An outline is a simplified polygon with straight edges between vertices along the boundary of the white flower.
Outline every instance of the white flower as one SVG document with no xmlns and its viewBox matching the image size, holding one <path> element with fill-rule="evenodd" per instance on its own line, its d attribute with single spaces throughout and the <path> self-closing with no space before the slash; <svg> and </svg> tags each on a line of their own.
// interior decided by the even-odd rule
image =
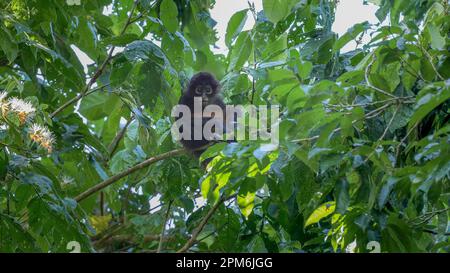
<svg viewBox="0 0 450 273">
<path fill-rule="evenodd" d="M 74 178 L 73 178 L 69 176 L 63 175 L 61 178 L 63 186 L 64 185 L 68 185 L 74 182 Z"/>
<path fill-rule="evenodd" d="M 3 100 L 7 97 L 8 94 L 5 92 L 0 92 L 0 103 L 4 101 Z"/>
<path fill-rule="evenodd" d="M 24 112 L 22 113 L 30 114 L 35 112 L 36 110 L 32 105 L 32 104 L 21 99 L 19 99 L 14 97 L 9 100 L 9 101 L 11 108 L 11 110 L 19 113 Z"/>
<path fill-rule="evenodd" d="M 36 123 L 33 123 L 31 127 L 29 128 L 30 134 L 35 134 L 41 132 L 43 130 L 45 130 L 43 129 L 45 128 L 40 125 Z"/>
<path fill-rule="evenodd" d="M 42 142 L 43 136 L 42 132 L 45 130 L 41 125 L 37 124 L 32 124 L 32 125 L 29 129 L 29 133 L 30 139 L 38 143 Z"/>
<path fill-rule="evenodd" d="M 50 153 L 52 152 L 53 146 L 55 142 L 55 140 L 53 134 L 45 127 L 35 123 L 29 128 L 29 135 L 31 140 L 37 143 L 44 148 Z"/>
<path fill-rule="evenodd" d="M 47 139 L 51 139 L 52 144 L 53 142 L 53 135 L 46 127 L 45 130 L 42 131 L 42 133 L 43 137 Z"/>
<path fill-rule="evenodd" d="M 81 5 L 81 0 L 66 0 L 67 5 L 71 6 L 74 5 Z"/>
<path fill-rule="evenodd" d="M 51 153 L 53 149 L 53 146 L 55 142 L 55 140 L 52 133 L 48 131 L 44 131 L 42 135 L 43 135 L 43 141 L 39 144 L 46 149 L 47 149 L 48 153 Z"/>
<path fill-rule="evenodd" d="M 0 92 L 0 113 L 5 116 L 9 109 L 9 102 L 4 99 L 9 95 L 5 92 Z"/>
<path fill-rule="evenodd" d="M 19 117 L 20 122 L 23 124 L 27 119 L 33 115 L 36 110 L 32 105 L 31 103 L 17 98 L 13 97 L 9 99 L 9 106 L 11 110 L 12 111 L 17 113 Z"/>
<path fill-rule="evenodd" d="M 356 241 L 354 241 L 352 242 L 346 246 L 346 253 L 355 253 L 355 252 L 357 245 Z"/>
</svg>

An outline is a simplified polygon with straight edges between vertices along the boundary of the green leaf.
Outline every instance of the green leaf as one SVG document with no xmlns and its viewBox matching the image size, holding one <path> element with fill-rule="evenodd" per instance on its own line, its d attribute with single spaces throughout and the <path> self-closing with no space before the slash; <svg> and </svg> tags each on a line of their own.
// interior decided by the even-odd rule
<svg viewBox="0 0 450 273">
<path fill-rule="evenodd" d="M 445 37 L 442 36 L 440 32 L 439 28 L 432 24 L 427 25 L 427 29 L 431 39 L 431 47 L 434 49 L 439 50 L 443 50 L 446 44 Z"/>
<path fill-rule="evenodd" d="M 229 71 L 238 70 L 247 62 L 251 54 L 252 50 L 253 44 L 252 45 L 251 33 L 247 31 L 241 33 L 238 37 L 236 42 L 231 51 L 230 60 L 230 62 L 228 68 Z"/>
<path fill-rule="evenodd" d="M 273 22 L 274 23 L 276 23 L 284 18 L 291 12 L 292 8 L 296 5 L 297 1 L 298 0 L 263 0 L 263 7 L 265 14 L 269 20 Z"/>
<path fill-rule="evenodd" d="M 159 47 L 154 43 L 150 41 L 146 40 L 138 40 L 140 41 L 135 41 L 127 45 L 127 46 L 124 52 L 125 57 L 130 61 L 151 60 L 157 63 L 163 63 L 166 58 L 163 52 L 160 47 Z"/>
<path fill-rule="evenodd" d="M 350 203 L 349 188 L 349 184 L 347 180 L 345 179 L 341 179 L 336 185 L 335 191 L 336 193 L 336 212 L 340 214 L 345 214 Z"/>
<path fill-rule="evenodd" d="M 350 86 L 355 85 L 363 81 L 364 79 L 364 71 L 360 70 L 353 70 L 355 71 L 350 71 L 343 74 L 338 78 L 337 78 L 336 82 L 341 83 L 343 87 L 344 86 Z"/>
<path fill-rule="evenodd" d="M 163 71 L 162 71 L 156 66 L 152 62 L 147 62 L 140 66 L 137 84 L 136 85 L 137 90 L 141 102 L 148 107 L 153 108 L 157 105 L 161 98 L 166 92 L 168 87 L 168 84 L 163 75 Z"/>
<path fill-rule="evenodd" d="M 16 58 L 18 54 L 18 47 L 16 43 L 15 44 L 15 40 L 8 29 L 3 26 L 1 27 L 0 28 L 0 47 L 6 56 L 9 62 L 12 63 Z"/>
<path fill-rule="evenodd" d="M 98 120 L 106 116 L 110 113 L 111 109 L 114 109 L 115 104 L 119 101 L 117 95 L 113 94 L 108 94 L 104 92 L 99 91 L 84 97 L 81 101 L 79 111 L 82 115 L 90 120 Z"/>
<path fill-rule="evenodd" d="M 2 238 L 0 241 L 0 252 L 5 253 L 12 253 L 29 252 L 27 253 L 42 251 L 42 249 L 38 249 L 36 243 L 35 239 L 31 235 L 16 219 L 6 214 L 0 213 L 0 226 L 3 232 L 8 234 L 8 239 Z"/>
<path fill-rule="evenodd" d="M 84 19 L 80 21 L 80 22 L 77 29 L 78 38 L 78 42 L 77 44 L 82 51 L 87 54 L 90 58 L 94 60 L 97 59 L 97 55 L 98 55 L 96 51 L 98 39 L 97 41 L 97 31 L 94 24 L 87 20 Z"/>
<path fill-rule="evenodd" d="M 449 87 L 445 87 L 434 93 L 427 93 L 418 99 L 416 104 L 414 113 L 410 119 L 408 129 L 415 125 L 419 122 L 434 109 L 450 98 L 450 92 Z"/>
<path fill-rule="evenodd" d="M 312 62 L 306 61 L 303 62 L 297 66 L 298 70 L 298 73 L 300 77 L 304 80 L 308 79 L 313 69 L 313 65 Z"/>
<path fill-rule="evenodd" d="M 228 144 L 224 143 L 218 143 L 208 147 L 208 149 L 206 151 L 201 154 L 200 161 L 203 161 L 209 158 L 217 156 L 225 147 Z"/>
<path fill-rule="evenodd" d="M 394 186 L 397 184 L 398 180 L 398 179 L 391 177 L 387 180 L 387 182 L 382 187 L 378 196 L 378 205 L 381 210 L 385 205 L 388 199 L 390 193 Z"/>
<path fill-rule="evenodd" d="M 21 182 L 22 180 L 25 184 L 29 184 L 35 186 L 37 190 L 38 189 L 40 194 L 48 194 L 53 191 L 53 186 L 52 181 L 48 178 L 44 176 L 39 175 L 32 173 L 22 173 L 20 176 Z"/>
<path fill-rule="evenodd" d="M 276 39 L 268 44 L 265 48 L 262 54 L 262 58 L 265 60 L 276 61 L 281 60 L 285 60 L 286 58 L 286 54 L 284 54 L 284 53 L 287 48 L 287 34 L 282 34 Z"/>
<path fill-rule="evenodd" d="M 336 205 L 334 201 L 330 201 L 325 203 L 321 205 L 313 211 L 314 212 L 310 215 L 305 223 L 305 227 L 317 223 L 324 218 L 325 218 L 333 213 L 334 213 Z"/>
<path fill-rule="evenodd" d="M 0 180 L 3 180 L 6 176 L 7 172 L 8 162 L 9 160 L 6 151 L 5 152 L 4 148 L 0 148 Z"/>
<path fill-rule="evenodd" d="M 122 55 L 115 58 L 114 61 L 110 78 L 111 84 L 113 87 L 122 85 L 128 78 L 130 75 L 132 71 L 133 67 L 133 63 L 129 62 L 127 58 L 126 57 Z"/>
<path fill-rule="evenodd" d="M 173 0 L 163 0 L 160 7 L 160 17 L 163 24 L 169 32 L 174 33 L 177 31 L 179 25 L 177 15 L 178 17 L 178 10 L 177 6 Z"/>
<path fill-rule="evenodd" d="M 340 50 L 343 47 L 349 42 L 357 38 L 359 34 L 368 29 L 369 29 L 370 25 L 366 20 L 365 22 L 357 24 L 348 29 L 347 32 L 336 41 L 333 47 L 333 51 L 336 52 Z"/>
<path fill-rule="evenodd" d="M 233 39 L 238 36 L 238 35 L 242 30 L 246 22 L 248 15 L 248 9 L 244 9 L 235 13 L 231 18 L 228 24 L 225 37 L 225 42 L 226 44 L 230 49 Z"/>
<path fill-rule="evenodd" d="M 256 192 L 258 190 L 257 183 L 254 179 L 247 179 L 245 180 L 244 180 L 239 190 L 239 193 L 237 197 L 237 202 L 241 211 L 241 212 L 244 216 L 244 217 L 248 218 L 252 212 L 255 205 L 254 200 L 255 202 Z"/>
<path fill-rule="evenodd" d="M 131 33 L 125 33 L 119 36 L 118 36 L 103 40 L 103 44 L 104 43 L 116 46 L 125 46 L 130 43 L 134 41 L 139 39 L 139 37 L 137 34 Z"/>
</svg>

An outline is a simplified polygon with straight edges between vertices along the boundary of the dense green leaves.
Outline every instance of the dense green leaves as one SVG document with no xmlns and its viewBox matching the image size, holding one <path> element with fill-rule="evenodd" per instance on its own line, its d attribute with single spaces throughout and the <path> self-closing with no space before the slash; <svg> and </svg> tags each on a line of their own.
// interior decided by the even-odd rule
<svg viewBox="0 0 450 273">
<path fill-rule="evenodd" d="M 437 90 L 434 90 L 434 86 L 430 86 L 421 92 L 420 91 L 419 95 L 423 95 L 418 100 L 415 106 L 416 108 L 414 113 L 409 121 L 409 128 L 415 125 L 423 119 L 423 118 L 440 105 L 450 99 L 450 90 L 448 84 L 442 85 L 440 83 L 438 87 L 437 85 Z"/>
<path fill-rule="evenodd" d="M 264 11 L 268 19 L 275 23 L 276 23 L 284 18 L 290 13 L 292 8 L 296 5 L 298 1 L 294 0 L 263 0 L 263 3 Z"/>
</svg>

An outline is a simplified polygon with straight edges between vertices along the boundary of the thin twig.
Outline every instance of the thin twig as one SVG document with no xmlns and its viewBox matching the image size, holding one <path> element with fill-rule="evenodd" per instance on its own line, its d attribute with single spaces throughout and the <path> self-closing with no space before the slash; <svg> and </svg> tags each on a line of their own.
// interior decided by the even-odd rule
<svg viewBox="0 0 450 273">
<path fill-rule="evenodd" d="M 411 127 L 407 133 L 401 140 L 398 146 L 397 145 L 396 154 L 397 164 L 399 161 L 400 151 L 402 146 L 403 146 L 405 142 L 410 135 L 415 129 L 419 124 L 418 122 L 413 126 Z"/>
<path fill-rule="evenodd" d="M 131 245 L 142 243 L 147 243 L 161 240 L 160 236 L 158 233 L 157 235 L 153 234 L 145 235 L 142 237 L 130 234 L 113 234 L 96 241 L 94 241 L 93 244 L 96 248 L 102 248 L 108 245 L 120 243 L 126 243 Z M 175 238 L 173 237 L 165 237 L 161 239 L 165 242 L 171 241 Z M 156 252 L 156 250 L 153 251 Z"/>
<path fill-rule="evenodd" d="M 129 119 L 125 125 L 117 134 L 108 147 L 109 155 L 112 156 L 117 148 L 121 140 L 124 136 L 128 127 L 134 119 L 133 117 Z"/>
<path fill-rule="evenodd" d="M 119 223 L 114 224 L 108 228 L 108 230 L 103 232 L 99 234 L 97 234 L 91 237 L 91 240 L 96 242 L 98 241 L 107 239 L 112 236 L 119 231 L 120 231 L 128 227 L 128 224 L 121 222 L 117 222 Z M 166 204 L 161 202 L 156 206 L 148 210 L 141 212 L 136 213 L 139 215 L 146 215 L 153 212 L 155 210 Z"/>
<path fill-rule="evenodd" d="M 92 89 L 84 93 L 81 93 L 76 96 L 65 103 L 57 109 L 52 113 L 50 114 L 50 118 L 52 118 L 54 117 L 61 112 L 66 108 L 75 103 L 85 96 L 87 96 L 110 85 L 109 83 L 93 89 Z"/>
<path fill-rule="evenodd" d="M 108 64 L 112 59 L 115 48 L 114 44 L 110 49 L 108 53 L 107 57 L 88 82 L 81 92 L 81 93 L 67 102 L 50 114 L 50 118 L 53 118 L 60 113 L 66 108 L 71 105 L 75 103 L 84 97 L 92 93 L 93 92 L 89 92 L 92 86 L 103 73 L 104 70 Z M 126 23 L 121 31 L 119 36 L 124 34 L 129 25 L 132 24 L 131 18 L 132 18 L 134 11 L 139 1 L 135 0 Z"/>
<path fill-rule="evenodd" d="M 375 60 L 375 58 L 373 57 L 370 63 L 366 66 L 365 73 L 365 79 L 367 86 L 380 93 L 393 98 L 397 98 L 396 96 L 375 86 L 372 85 L 369 80 L 369 71 Z"/>
<path fill-rule="evenodd" d="M 419 43 L 419 45 L 424 54 L 426 55 L 428 59 L 430 64 L 431 64 L 432 68 L 437 76 L 441 81 L 442 81 L 446 80 L 440 74 L 435 66 L 433 62 L 433 58 L 425 48 Z"/>
<path fill-rule="evenodd" d="M 382 135 L 379 139 L 378 142 L 382 141 L 386 135 L 390 128 L 397 114 L 400 107 L 400 105 L 397 105 L 397 106 L 390 120 L 387 125 L 385 130 L 384 131 Z"/>
<path fill-rule="evenodd" d="M 256 82 L 255 75 L 252 75 L 252 90 L 251 99 L 251 103 L 252 105 L 254 101 L 254 97 L 256 90 Z M 251 12 L 254 19 L 255 23 L 257 22 L 257 18 L 255 9 L 254 8 L 254 4 L 250 3 L 250 1 L 248 1 L 249 8 Z M 257 67 L 256 48 L 253 44 L 253 51 L 254 71 L 256 71 Z M 253 34 L 252 41 L 254 41 L 254 32 Z"/>
<path fill-rule="evenodd" d="M 397 114 L 400 107 L 400 103 L 396 108 L 384 131 L 380 138 L 376 141 L 375 148 L 379 145 L 379 143 L 383 140 L 390 128 Z M 372 151 L 367 157 L 364 162 L 365 163 L 369 162 L 368 161 L 372 156 L 375 152 L 376 151 Z"/>
<path fill-rule="evenodd" d="M 343 108 L 347 108 L 362 107 L 371 106 L 388 102 L 397 101 L 402 101 L 402 104 L 413 104 L 416 102 L 411 100 L 409 100 L 414 98 L 414 96 L 406 96 L 408 97 L 391 98 L 389 99 L 372 102 L 355 104 L 346 104 L 348 105 L 342 104 L 331 104 L 325 103 L 324 106 L 326 107 Z"/>
<path fill-rule="evenodd" d="M 422 77 L 422 75 L 416 71 L 412 65 L 407 62 L 399 53 L 398 56 L 400 59 L 402 63 L 402 64 L 406 64 L 407 66 L 410 70 L 407 70 L 405 66 L 404 67 L 406 72 L 407 72 L 414 77 L 418 78 L 425 82 L 427 81 Z"/>
<path fill-rule="evenodd" d="M 173 202 L 173 200 L 170 200 L 168 204 L 168 207 L 166 213 L 165 218 L 162 229 L 161 233 L 160 238 L 159 244 L 156 252 L 159 253 L 161 252 L 163 244 L 164 237 L 165 235 L 165 231 L 168 220 L 170 213 L 171 206 Z"/>
<path fill-rule="evenodd" d="M 151 213 L 155 210 L 165 205 L 164 203 L 160 202 L 159 204 L 152 208 L 146 210 L 142 212 L 140 212 L 137 214 L 143 215 Z"/>
<path fill-rule="evenodd" d="M 450 210 L 450 208 L 446 208 L 444 209 L 438 210 L 425 213 L 411 220 L 408 222 L 415 226 L 419 226 L 424 224 L 426 223 L 436 216 L 442 213 L 444 213 Z M 414 222 L 418 220 L 420 220 L 419 222 L 415 223 Z"/>
<path fill-rule="evenodd" d="M 199 225 L 195 228 L 190 238 L 183 247 L 178 250 L 177 253 L 181 253 L 185 252 L 197 242 L 197 238 L 204 227 L 212 216 L 220 206 L 222 204 L 226 201 L 231 199 L 235 197 L 237 195 L 233 195 L 227 198 L 223 196 L 219 199 L 213 207 L 212 207 L 201 221 Z"/>
<path fill-rule="evenodd" d="M 99 200 L 100 214 L 102 216 L 104 216 L 104 193 L 102 190 L 100 193 L 100 202 Z"/>
<path fill-rule="evenodd" d="M 392 105 L 392 103 L 388 103 L 366 114 L 363 118 L 354 120 L 352 121 L 352 125 L 362 120 L 374 118 L 375 117 L 382 113 L 383 113 L 384 110 Z M 315 135 L 315 136 L 307 138 L 293 140 L 292 142 L 296 143 L 313 141 L 319 139 L 320 137 L 320 135 Z M 343 129 L 340 127 L 335 129 L 332 131 L 332 135 L 333 134 L 338 132 Z"/>
<path fill-rule="evenodd" d="M 399 58 L 402 64 L 406 64 L 411 70 L 412 72 L 411 72 L 404 67 L 406 72 L 410 74 L 414 77 L 419 78 L 423 81 L 425 82 L 426 80 L 416 71 L 415 71 L 414 67 L 407 62 L 402 56 L 401 54 L 397 52 L 396 54 Z M 388 27 L 387 29 L 390 34 L 391 39 L 394 40 L 396 39 L 396 35 L 391 31 L 391 27 Z M 413 71 L 415 73 L 412 73 Z"/>
<path fill-rule="evenodd" d="M 203 237 L 197 240 L 196 243 L 199 243 L 205 240 L 210 237 L 216 233 L 220 231 L 230 223 L 226 222 L 215 230 L 211 232 Z"/>
<path fill-rule="evenodd" d="M 429 229 L 424 229 L 421 231 L 435 235 L 439 235 L 450 236 L 450 232 L 442 233 L 440 233 L 436 231 Z"/>
</svg>

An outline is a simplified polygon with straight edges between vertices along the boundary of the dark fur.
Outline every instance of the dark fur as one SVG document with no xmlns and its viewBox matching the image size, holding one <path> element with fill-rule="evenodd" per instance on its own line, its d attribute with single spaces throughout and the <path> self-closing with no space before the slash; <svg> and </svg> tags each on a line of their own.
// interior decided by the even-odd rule
<svg viewBox="0 0 450 273">
<path fill-rule="evenodd" d="M 188 106 L 192 113 L 195 115 L 194 110 L 194 97 L 199 96 L 195 92 L 196 86 L 202 86 L 209 85 L 212 89 L 212 94 L 207 95 L 208 99 L 208 104 L 203 106 L 202 110 L 208 105 L 216 105 L 220 107 L 225 115 L 225 105 L 220 95 L 220 85 L 213 75 L 207 72 L 200 72 L 192 77 L 186 89 L 180 99 L 178 104 Z M 193 140 L 194 119 L 195 118 L 191 117 L 191 140 L 181 140 L 182 145 L 191 152 L 198 158 L 206 149 L 198 149 L 205 146 L 211 142 L 202 136 L 202 140 Z M 211 118 L 203 118 L 203 125 Z M 205 166 L 210 160 L 206 160 L 201 164 Z"/>
</svg>

